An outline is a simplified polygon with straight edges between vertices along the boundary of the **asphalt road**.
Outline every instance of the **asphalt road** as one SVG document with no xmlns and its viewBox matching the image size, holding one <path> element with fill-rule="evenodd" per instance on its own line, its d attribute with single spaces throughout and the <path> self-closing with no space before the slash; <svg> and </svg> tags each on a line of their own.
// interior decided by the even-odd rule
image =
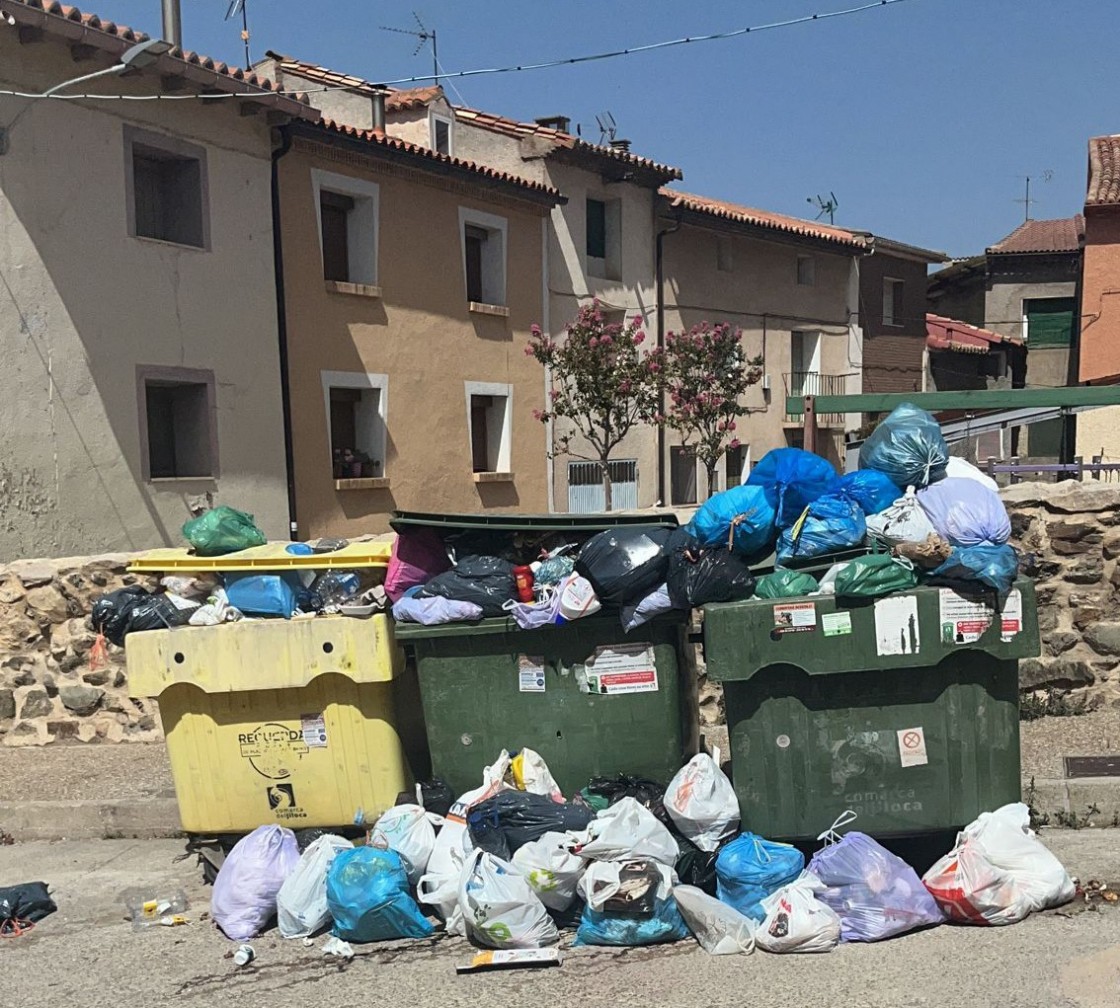
<svg viewBox="0 0 1120 1008">
<path fill-rule="evenodd" d="M 798 1008 L 910 1008 L 915 1005 L 948 1008 L 1113 1008 L 1120 1003 L 1120 907 L 1062 915 L 1048 912 L 1007 928 L 991 929 L 946 926 L 873 945 L 844 945 L 826 955 L 709 957 L 692 942 L 646 949 L 565 951 L 560 969 L 457 976 L 453 967 L 468 960 L 471 950 L 463 938 L 362 946 L 351 964 L 328 960 L 319 953 L 322 937 L 311 948 L 270 933 L 254 941 L 256 963 L 239 970 L 227 956 L 236 947 L 199 916 L 207 910 L 209 892 L 192 860 L 177 862 L 181 840 L 33 843 L 0 847 L 0 885 L 41 879 L 49 882 L 60 909 L 24 938 L 0 940 L 0 1004 L 17 1006 L 180 1006 L 341 1006 L 365 1004 L 518 1008 L 522 1006 L 705 1006 L 771 1005 Z M 1120 830 L 1049 831 L 1044 838 L 1075 876 L 1120 880 Z M 124 920 L 120 892 L 135 885 L 186 890 L 192 902 L 189 926 L 136 931 Z"/>
</svg>

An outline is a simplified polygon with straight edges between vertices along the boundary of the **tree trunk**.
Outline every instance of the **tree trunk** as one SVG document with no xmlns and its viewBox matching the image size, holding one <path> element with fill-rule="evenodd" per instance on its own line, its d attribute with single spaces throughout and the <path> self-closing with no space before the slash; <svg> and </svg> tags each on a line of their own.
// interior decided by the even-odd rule
<svg viewBox="0 0 1120 1008">
<path fill-rule="evenodd" d="M 707 497 L 710 498 L 717 492 L 717 469 L 718 461 L 704 461 L 707 477 Z"/>
<path fill-rule="evenodd" d="M 613 507 L 613 501 L 612 484 L 610 475 L 609 464 L 608 460 L 600 460 L 600 465 L 604 495 L 605 511 L 610 512 Z"/>
</svg>

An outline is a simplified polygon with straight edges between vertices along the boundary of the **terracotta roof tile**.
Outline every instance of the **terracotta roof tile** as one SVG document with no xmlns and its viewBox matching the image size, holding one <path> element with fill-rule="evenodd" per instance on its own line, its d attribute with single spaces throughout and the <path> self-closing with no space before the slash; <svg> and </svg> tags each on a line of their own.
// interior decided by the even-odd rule
<svg viewBox="0 0 1120 1008">
<path fill-rule="evenodd" d="M 318 124 L 329 131 L 391 149 L 420 156 L 432 161 L 452 166 L 465 171 L 476 173 L 491 180 L 523 188 L 537 194 L 547 196 L 555 202 L 563 202 L 564 198 L 559 190 L 536 181 L 530 180 L 474 162 L 446 155 L 429 148 L 388 135 L 378 130 L 366 130 L 323 118 Z"/>
<path fill-rule="evenodd" d="M 1120 135 L 1092 137 L 1089 141 L 1089 178 L 1086 199 L 1086 206 L 1120 204 Z"/>
<path fill-rule="evenodd" d="M 1005 343 L 1022 346 L 1022 338 L 1004 335 L 932 313 L 926 313 L 927 332 L 926 343 L 930 350 L 948 351 L 978 354 L 988 353 L 994 345 Z"/>
<path fill-rule="evenodd" d="M 443 87 L 436 85 L 406 89 L 388 88 L 356 76 L 343 73 L 270 51 L 266 55 L 276 61 L 282 71 L 299 76 L 327 87 L 339 87 L 374 95 L 383 93 L 386 97 L 386 112 L 394 113 L 423 107 L 444 96 Z"/>
<path fill-rule="evenodd" d="M 1001 241 L 988 248 L 986 253 L 995 254 L 1054 253 L 1079 251 L 1084 238 L 1084 218 L 1079 214 L 1073 217 L 1049 220 L 1027 220 Z"/>
<path fill-rule="evenodd" d="M 97 46 L 113 56 L 119 56 L 129 45 L 148 40 L 151 36 L 54 0 L 0 0 L 0 11 L 14 19 L 15 23 L 43 29 L 47 33 L 69 40 Z M 176 73 L 176 64 L 184 77 L 203 87 L 234 93 L 249 91 L 257 92 L 253 98 L 300 118 L 311 119 L 318 117 L 318 111 L 311 107 L 306 95 L 282 91 L 269 79 L 248 73 L 201 54 L 174 48 L 159 58 L 156 67 L 166 73 Z"/>
<path fill-rule="evenodd" d="M 854 248 L 867 248 L 866 239 L 841 228 L 739 205 L 707 197 L 682 192 L 662 187 L 659 194 L 669 201 L 672 207 L 710 215 L 726 220 L 832 242 Z"/>
</svg>

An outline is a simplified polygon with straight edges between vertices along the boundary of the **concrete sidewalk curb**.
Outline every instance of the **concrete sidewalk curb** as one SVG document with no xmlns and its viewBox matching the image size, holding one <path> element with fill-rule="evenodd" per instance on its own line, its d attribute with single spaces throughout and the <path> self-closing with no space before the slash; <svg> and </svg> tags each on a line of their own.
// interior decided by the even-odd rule
<svg viewBox="0 0 1120 1008">
<path fill-rule="evenodd" d="M 174 798 L 152 798 L 99 801 L 34 801 L 0 802 L 0 831 L 10 833 L 16 841 L 116 839 L 125 838 L 152 839 L 177 837 L 182 835 L 177 802 Z"/>
<path fill-rule="evenodd" d="M 1112 824 L 1114 817 L 1120 817 L 1120 777 L 1079 778 L 1075 779 L 1034 777 L 1023 781 L 1023 801 L 1035 808 L 1040 813 L 1053 817 L 1059 812 L 1069 815 L 1085 816 L 1092 805 L 1099 811 L 1092 817 L 1096 826 L 1107 826 Z"/>
</svg>

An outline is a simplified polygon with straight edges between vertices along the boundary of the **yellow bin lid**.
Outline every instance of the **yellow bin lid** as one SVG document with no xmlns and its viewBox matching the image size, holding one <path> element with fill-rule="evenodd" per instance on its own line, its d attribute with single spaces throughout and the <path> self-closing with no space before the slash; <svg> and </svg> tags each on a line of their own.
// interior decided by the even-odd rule
<svg viewBox="0 0 1120 1008">
<path fill-rule="evenodd" d="M 293 569 L 347 569 L 388 566 L 392 545 L 391 541 L 354 542 L 334 552 L 299 555 L 287 553 L 288 542 L 275 542 L 225 555 L 212 557 L 201 557 L 184 548 L 168 548 L 151 550 L 133 559 L 128 571 L 154 573 L 172 571 L 275 571 Z"/>
</svg>

